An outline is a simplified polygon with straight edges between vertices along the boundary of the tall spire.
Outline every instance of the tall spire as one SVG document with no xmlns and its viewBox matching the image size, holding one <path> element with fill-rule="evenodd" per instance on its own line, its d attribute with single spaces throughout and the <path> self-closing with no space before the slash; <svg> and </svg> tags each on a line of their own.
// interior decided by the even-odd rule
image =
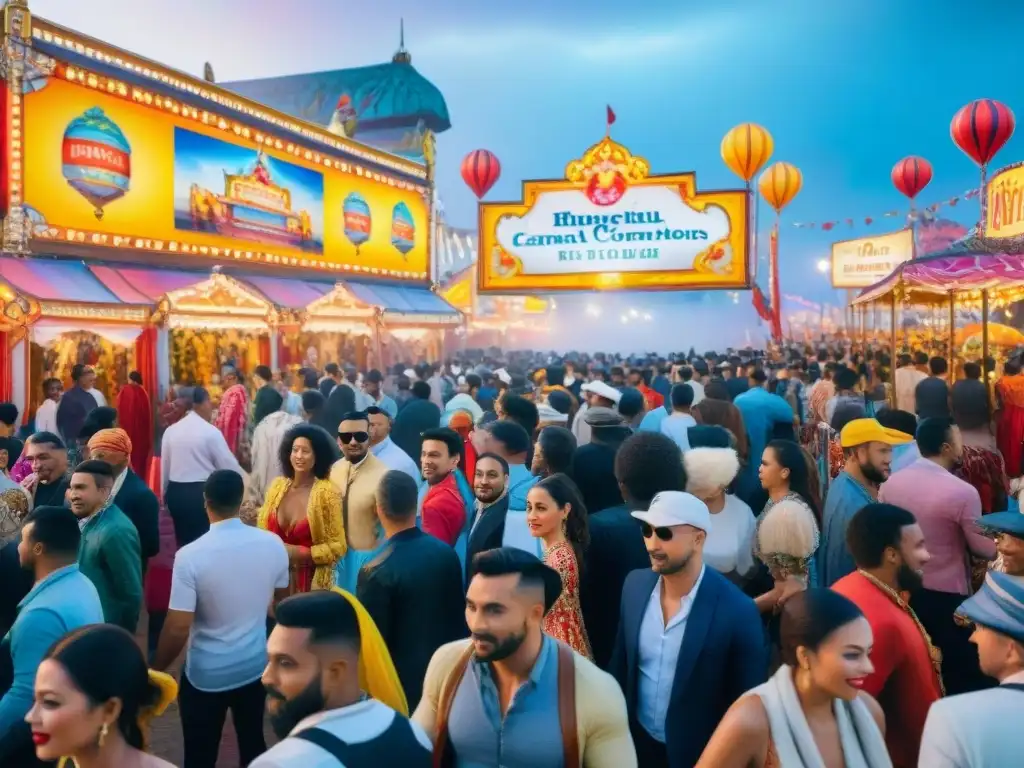
<svg viewBox="0 0 1024 768">
<path fill-rule="evenodd" d="M 393 63 L 403 63 L 407 64 L 411 63 L 411 55 L 406 48 L 404 38 L 404 17 L 400 21 L 400 43 L 398 51 L 393 55 Z"/>
</svg>

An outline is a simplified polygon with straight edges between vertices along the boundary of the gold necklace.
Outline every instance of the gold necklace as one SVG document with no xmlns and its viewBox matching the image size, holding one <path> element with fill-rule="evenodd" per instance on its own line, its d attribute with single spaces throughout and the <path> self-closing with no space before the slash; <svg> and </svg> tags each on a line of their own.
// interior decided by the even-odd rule
<svg viewBox="0 0 1024 768">
<path fill-rule="evenodd" d="M 913 609 L 898 592 L 861 568 L 857 570 L 860 574 L 884 593 L 913 620 L 924 640 L 940 687 L 940 696 L 945 696 L 946 693 L 941 671 L 942 659 L 942 651 L 932 643 L 930 636 Z"/>
</svg>

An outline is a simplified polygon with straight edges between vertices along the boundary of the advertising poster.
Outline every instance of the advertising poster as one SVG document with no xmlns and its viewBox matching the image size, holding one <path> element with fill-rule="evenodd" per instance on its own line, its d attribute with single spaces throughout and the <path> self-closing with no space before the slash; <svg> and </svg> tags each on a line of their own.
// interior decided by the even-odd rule
<svg viewBox="0 0 1024 768">
<path fill-rule="evenodd" d="M 991 176 L 986 186 L 986 210 L 984 236 L 991 238 L 1024 238 L 1024 163 L 1018 163 L 1002 169 Z"/>
<path fill-rule="evenodd" d="M 748 287 L 749 195 L 745 190 L 698 191 L 694 173 L 651 177 L 647 162 L 607 137 L 567 166 L 565 180 L 525 182 L 522 203 L 481 203 L 480 208 L 480 255 L 479 288 L 484 293 L 523 293 L 577 290 L 651 289 L 738 289 Z"/>
<path fill-rule="evenodd" d="M 910 228 L 881 235 L 837 242 L 832 244 L 832 284 L 834 288 L 849 289 L 868 287 L 885 278 L 899 265 L 914 258 L 914 232 Z"/>
<path fill-rule="evenodd" d="M 263 257 L 264 261 L 316 268 L 348 268 L 391 277 L 422 280 L 429 274 L 429 205 L 423 192 L 365 174 L 322 165 L 298 153 L 259 144 L 224 127 L 230 124 L 214 115 L 204 122 L 198 111 L 183 108 L 179 112 L 134 100 L 130 91 L 121 95 L 52 76 L 41 89 L 25 95 L 24 197 L 37 239 L 68 240 L 109 247 L 129 247 L 141 237 L 169 252 L 187 252 L 222 258 L 225 251 Z"/>
</svg>

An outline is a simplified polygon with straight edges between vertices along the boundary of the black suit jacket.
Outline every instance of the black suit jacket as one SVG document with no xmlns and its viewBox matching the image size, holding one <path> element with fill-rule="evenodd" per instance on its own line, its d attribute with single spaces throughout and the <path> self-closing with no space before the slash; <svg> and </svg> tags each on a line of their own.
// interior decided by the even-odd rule
<svg viewBox="0 0 1024 768">
<path fill-rule="evenodd" d="M 590 543 L 585 553 L 581 584 L 581 604 L 584 622 L 592 647 L 595 663 L 603 669 L 607 669 L 612 653 L 619 622 L 622 591 L 628 574 L 634 570 L 649 568 L 650 562 L 643 540 L 639 521 L 632 517 L 627 507 L 619 505 L 588 516 Z"/>
<path fill-rule="evenodd" d="M 460 561 L 453 548 L 417 528 L 412 528 L 392 536 L 382 553 L 364 566 L 359 575 L 357 595 L 377 625 L 390 652 L 412 711 L 420 699 L 426 669 L 434 653 L 441 645 L 468 635 L 465 620 L 465 602 Z"/>
<path fill-rule="evenodd" d="M 465 585 L 469 583 L 473 558 L 479 553 L 487 550 L 502 547 L 506 515 L 508 511 L 509 499 L 507 493 L 503 498 L 488 507 L 483 513 L 472 529 L 467 542 L 465 562 Z"/>
<path fill-rule="evenodd" d="M 421 436 L 424 431 L 439 427 L 441 418 L 441 411 L 437 405 L 427 400 L 414 398 L 400 411 L 393 423 L 390 435 L 393 442 L 401 448 L 419 465 L 422 440 Z"/>
<path fill-rule="evenodd" d="M 131 521 L 137 530 L 139 536 L 141 553 L 144 567 L 147 560 L 157 555 L 160 549 L 159 522 L 159 503 L 154 493 L 138 475 L 130 467 L 125 470 L 127 474 L 123 485 L 113 501 Z"/>
<path fill-rule="evenodd" d="M 17 549 L 22 537 L 19 532 L 16 538 L 9 542 L 0 549 L 0 617 L 0 638 L 7 634 L 13 624 L 16 617 L 18 605 L 31 589 L 34 583 L 33 573 L 21 567 Z M 0 672 L 0 680 L 4 676 Z"/>
<path fill-rule="evenodd" d="M 722 575 L 706 566 L 701 584 L 687 618 L 666 716 L 667 751 L 671 768 L 693 768 L 727 710 L 741 695 L 764 682 L 767 676 L 768 656 L 760 615 L 753 601 Z M 616 677 L 625 694 L 631 728 L 642 728 L 637 721 L 640 629 L 645 611 L 660 577 L 649 569 L 630 572 L 623 589 L 619 629 L 609 671 Z"/>
</svg>

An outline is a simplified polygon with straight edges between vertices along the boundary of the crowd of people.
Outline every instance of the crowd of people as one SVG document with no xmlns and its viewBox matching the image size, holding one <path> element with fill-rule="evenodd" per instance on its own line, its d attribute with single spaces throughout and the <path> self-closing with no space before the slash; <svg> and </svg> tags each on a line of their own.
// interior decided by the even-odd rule
<svg viewBox="0 0 1024 768">
<path fill-rule="evenodd" d="M 1024 524 L 1016 498 L 1024 476 L 1024 373 L 1012 358 L 991 391 L 974 363 L 951 385 L 945 359 L 902 355 L 888 387 L 890 359 L 874 350 L 834 346 L 634 358 L 479 351 L 449 362 L 364 371 L 346 365 L 279 373 L 261 365 L 249 376 L 226 364 L 216 390 L 180 382 L 156 410 L 136 372 L 107 407 L 88 368 L 76 367 L 68 391 L 54 378 L 43 382 L 43 404 L 21 430 L 16 406 L 0 403 L 0 763 L 28 767 L 64 761 L 85 768 L 170 765 L 146 750 L 148 725 L 176 699 L 186 768 L 214 768 L 229 710 L 241 764 L 264 768 L 303 766 L 698 768 L 975 768 L 1014 765 L 1014 717 L 1024 713 Z M 265 723 L 277 737 L 268 750 Z"/>
</svg>

